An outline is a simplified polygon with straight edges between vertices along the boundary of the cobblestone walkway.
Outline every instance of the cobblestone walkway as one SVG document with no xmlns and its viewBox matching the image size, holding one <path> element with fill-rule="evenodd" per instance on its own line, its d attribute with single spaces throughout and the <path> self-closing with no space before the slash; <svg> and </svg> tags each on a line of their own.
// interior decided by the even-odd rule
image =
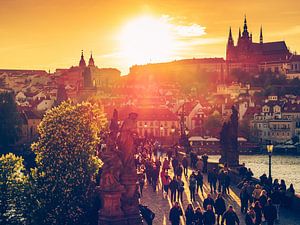
<svg viewBox="0 0 300 225">
<path fill-rule="evenodd" d="M 162 189 L 161 183 L 158 184 L 159 188 L 154 193 L 152 186 L 148 186 L 146 182 L 143 192 L 143 195 L 141 199 L 141 203 L 148 206 L 155 214 L 155 218 L 153 222 L 154 225 L 163 225 L 170 224 L 169 219 L 169 212 L 172 205 L 170 199 L 170 195 L 165 199 L 163 198 Z M 204 175 L 204 195 L 203 197 L 200 191 L 196 196 L 196 202 L 190 202 L 189 196 L 190 196 L 187 180 L 184 176 L 183 180 L 185 184 L 185 192 L 183 198 L 183 203 L 180 203 L 183 213 L 189 203 L 193 204 L 194 208 L 197 208 L 199 206 L 202 208 L 203 201 L 204 199 L 210 191 L 206 175 Z M 244 219 L 245 215 L 240 212 L 239 190 L 235 187 L 231 187 L 229 195 L 225 195 L 224 197 L 226 201 L 226 206 L 232 205 L 236 211 L 240 220 L 240 225 L 245 225 Z M 280 221 L 276 224 L 285 225 L 300 225 L 300 213 L 296 214 L 285 209 L 281 209 L 280 214 Z M 181 220 L 181 224 L 184 225 L 185 221 L 184 215 Z M 173 177 L 172 170 L 168 173 Z M 217 194 L 212 194 L 212 197 L 215 198 Z M 192 172 L 189 168 L 189 176 Z"/>
</svg>

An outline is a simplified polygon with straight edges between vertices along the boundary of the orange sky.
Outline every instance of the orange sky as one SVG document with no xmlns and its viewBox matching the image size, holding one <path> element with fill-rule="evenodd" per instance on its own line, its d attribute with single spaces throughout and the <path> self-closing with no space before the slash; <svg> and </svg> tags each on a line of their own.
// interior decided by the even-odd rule
<svg viewBox="0 0 300 225">
<path fill-rule="evenodd" d="M 263 24 L 264 36 L 264 41 L 285 40 L 292 51 L 300 50 L 300 1 L 296 0 L 275 1 L 271 0 L 216 0 L 212 1 L 202 0 L 154 0 L 150 1 L 142 0 L 53 0 L 49 1 L 31 0 L 0 0 L 0 68 L 54 69 L 59 68 L 67 68 L 78 63 L 81 49 L 85 51 L 87 58 L 90 51 L 93 50 L 96 65 L 100 67 L 116 67 L 126 74 L 130 63 L 120 48 L 120 33 L 128 22 L 145 15 L 150 16 L 158 20 L 162 18 L 172 25 L 172 29 L 176 32 L 174 38 L 177 44 L 168 57 L 159 59 L 163 61 L 173 59 L 200 57 L 224 56 L 229 25 L 232 27 L 235 40 L 238 33 L 238 27 L 243 25 L 243 15 L 247 15 L 249 30 L 253 32 L 253 40 L 258 41 L 260 24 Z"/>
</svg>

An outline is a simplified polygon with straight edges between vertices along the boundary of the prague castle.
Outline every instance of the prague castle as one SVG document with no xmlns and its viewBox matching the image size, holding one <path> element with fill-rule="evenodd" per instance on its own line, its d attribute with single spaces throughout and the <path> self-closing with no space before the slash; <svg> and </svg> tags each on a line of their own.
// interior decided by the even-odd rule
<svg viewBox="0 0 300 225">
<path fill-rule="evenodd" d="M 244 20 L 243 32 L 239 31 L 238 37 L 236 46 L 233 38 L 231 28 L 229 30 L 229 35 L 227 44 L 226 55 L 226 60 L 227 64 L 233 68 L 238 68 L 242 69 L 246 71 L 256 71 L 258 67 L 258 64 L 287 60 L 292 54 L 291 53 L 286 45 L 285 41 L 267 42 L 263 42 L 263 31 L 261 26 L 260 30 L 259 43 L 254 43 L 252 37 L 252 33 L 249 33 L 247 23 L 246 16 Z"/>
</svg>

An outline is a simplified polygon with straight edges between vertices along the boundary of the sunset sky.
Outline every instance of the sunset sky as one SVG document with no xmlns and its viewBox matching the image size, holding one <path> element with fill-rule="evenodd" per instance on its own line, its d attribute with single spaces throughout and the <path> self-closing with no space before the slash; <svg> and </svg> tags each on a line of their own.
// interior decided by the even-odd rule
<svg viewBox="0 0 300 225">
<path fill-rule="evenodd" d="M 231 25 L 235 41 L 238 34 L 238 27 L 242 28 L 244 15 L 247 15 L 249 30 L 253 32 L 253 40 L 258 42 L 260 25 L 263 25 L 264 41 L 285 40 L 291 51 L 300 51 L 300 0 L 294 0 L 277 1 L 271 0 L 216 0 L 212 1 L 202 0 L 107 0 L 53 0 L 49 1 L 31 0 L 0 0 L 0 68 L 44 69 L 67 68 L 78 63 L 81 50 L 85 51 L 86 60 L 92 50 L 97 67 L 116 67 L 126 74 L 130 65 L 151 62 L 166 61 L 184 58 L 203 57 L 224 57 L 229 26 Z"/>
</svg>

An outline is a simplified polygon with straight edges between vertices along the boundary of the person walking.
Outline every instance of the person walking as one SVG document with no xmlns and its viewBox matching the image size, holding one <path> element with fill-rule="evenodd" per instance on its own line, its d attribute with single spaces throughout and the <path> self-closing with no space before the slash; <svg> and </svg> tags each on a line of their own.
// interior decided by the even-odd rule
<svg viewBox="0 0 300 225">
<path fill-rule="evenodd" d="M 176 194 L 178 186 L 178 183 L 175 176 L 174 176 L 172 180 L 169 185 L 169 186 L 171 193 L 171 202 L 175 202 L 176 200 Z"/>
<path fill-rule="evenodd" d="M 170 169 L 170 160 L 169 162 L 168 158 L 165 158 L 163 162 L 162 169 L 162 170 L 166 171 L 166 170 Z"/>
<path fill-rule="evenodd" d="M 145 175 L 143 174 L 138 180 L 139 186 L 139 190 L 142 197 L 143 195 L 143 189 L 145 182 Z"/>
<path fill-rule="evenodd" d="M 172 225 L 179 225 L 180 221 L 180 217 L 184 214 L 183 213 L 180 207 L 178 202 L 175 202 L 173 206 L 170 211 L 169 216 L 169 221 L 170 221 Z"/>
<path fill-rule="evenodd" d="M 163 187 L 163 198 L 166 198 L 168 195 L 169 186 L 171 181 L 171 179 L 167 172 L 167 171 L 162 170 L 161 173 L 161 179 Z"/>
<path fill-rule="evenodd" d="M 262 190 L 261 186 L 258 184 L 255 185 L 255 189 L 254 189 L 252 194 L 253 200 L 254 202 L 259 201 L 259 198 L 261 194 Z"/>
<path fill-rule="evenodd" d="M 224 175 L 225 173 L 224 180 L 224 190 L 226 194 L 229 194 L 230 190 L 230 189 L 229 186 L 230 188 L 230 184 L 231 180 L 230 177 L 227 170 L 226 172 L 225 170 Z"/>
<path fill-rule="evenodd" d="M 152 211 L 146 206 L 139 204 L 139 209 L 141 214 L 143 218 L 147 224 L 148 225 L 152 225 L 153 223 L 153 221 L 155 217 L 155 213 Z"/>
<path fill-rule="evenodd" d="M 198 170 L 196 177 L 197 185 L 197 186 L 196 190 L 198 194 L 199 188 L 199 186 L 203 197 L 203 176 L 200 170 Z"/>
<path fill-rule="evenodd" d="M 179 161 L 175 156 L 172 161 L 171 161 L 174 173 L 175 175 L 176 173 L 176 171 L 179 165 Z"/>
<path fill-rule="evenodd" d="M 186 224 L 187 225 L 193 225 L 194 223 L 194 213 L 195 215 L 194 210 L 192 204 L 188 204 L 186 211 L 185 209 Z"/>
<path fill-rule="evenodd" d="M 213 171 L 209 171 L 208 174 L 208 181 L 210 184 L 211 193 L 215 192 L 216 194 L 216 189 L 217 177 L 217 173 L 215 168 L 214 167 Z"/>
<path fill-rule="evenodd" d="M 273 204 L 276 208 L 277 214 L 277 220 L 279 220 L 279 216 L 280 206 L 281 196 L 279 190 L 279 186 L 280 185 L 276 186 L 275 187 L 270 196 L 270 197 L 272 200 Z"/>
<path fill-rule="evenodd" d="M 217 216 L 217 224 L 219 225 L 220 223 L 220 219 L 222 215 L 223 215 L 226 210 L 226 204 L 224 198 L 223 198 L 221 193 L 218 193 L 218 195 L 215 201 L 214 208 L 215 208 L 215 212 Z"/>
<path fill-rule="evenodd" d="M 213 211 L 212 205 L 208 205 L 207 208 L 207 209 L 203 214 L 203 225 L 214 225 L 216 221 L 214 212 Z"/>
<path fill-rule="evenodd" d="M 152 181 L 153 191 L 156 192 L 156 189 L 158 181 L 159 175 L 159 171 L 160 169 L 154 165 L 152 173 Z"/>
<path fill-rule="evenodd" d="M 203 202 L 203 206 L 204 210 L 207 210 L 207 206 L 210 205 L 211 205 L 213 208 L 215 203 L 213 199 L 214 198 L 212 198 L 210 193 L 207 194 L 207 198 L 205 198 Z"/>
<path fill-rule="evenodd" d="M 255 225 L 255 212 L 253 207 L 251 206 L 250 206 L 248 211 L 247 212 L 246 216 L 245 217 L 245 224 L 248 225 Z"/>
<path fill-rule="evenodd" d="M 188 175 L 188 160 L 186 156 L 185 155 L 182 161 L 183 171 L 186 178 Z"/>
<path fill-rule="evenodd" d="M 179 163 L 175 172 L 176 176 L 178 176 L 182 177 L 183 170 L 183 166 Z"/>
<path fill-rule="evenodd" d="M 190 174 L 189 182 L 190 196 L 190 200 L 195 202 L 196 200 L 195 196 L 196 186 L 196 182 L 197 182 L 195 177 L 195 173 L 193 171 L 191 175 Z"/>
<path fill-rule="evenodd" d="M 274 225 L 274 223 L 277 218 L 277 212 L 276 208 L 273 204 L 271 199 L 268 199 L 267 202 L 267 204 L 264 209 L 264 215 L 266 222 L 267 220 L 267 225 Z"/>
<path fill-rule="evenodd" d="M 177 197 L 179 203 L 179 200 L 182 204 L 183 200 L 184 184 L 184 183 L 181 178 L 182 177 L 178 177 L 177 182 Z"/>
<path fill-rule="evenodd" d="M 203 167 L 202 171 L 203 173 L 207 173 L 207 170 L 208 158 L 207 154 L 203 154 L 205 155 L 202 155 Z"/>
<path fill-rule="evenodd" d="M 195 211 L 194 218 L 194 224 L 197 225 L 203 225 L 203 214 L 199 206 Z"/>
<path fill-rule="evenodd" d="M 259 198 L 259 201 L 263 211 L 264 211 L 265 205 L 266 207 L 268 197 L 267 196 L 267 192 L 264 190 L 263 189 Z"/>
<path fill-rule="evenodd" d="M 261 225 L 262 221 L 262 208 L 259 202 L 260 201 L 256 201 L 254 204 L 255 218 L 255 225 Z"/>
<path fill-rule="evenodd" d="M 225 179 L 225 174 L 223 169 L 221 169 L 218 174 L 217 181 L 218 179 L 218 192 L 220 192 L 224 193 Z"/>
<path fill-rule="evenodd" d="M 239 225 L 240 223 L 239 219 L 236 213 L 233 208 L 234 207 L 230 205 L 228 208 L 228 210 L 224 213 L 222 217 L 222 221 L 221 224 L 224 225 L 224 222 L 226 222 L 226 225 Z"/>
<path fill-rule="evenodd" d="M 241 211 L 242 213 L 246 213 L 248 208 L 249 195 L 247 191 L 247 187 L 248 183 L 246 182 L 243 186 L 240 193 L 241 207 Z"/>
</svg>

